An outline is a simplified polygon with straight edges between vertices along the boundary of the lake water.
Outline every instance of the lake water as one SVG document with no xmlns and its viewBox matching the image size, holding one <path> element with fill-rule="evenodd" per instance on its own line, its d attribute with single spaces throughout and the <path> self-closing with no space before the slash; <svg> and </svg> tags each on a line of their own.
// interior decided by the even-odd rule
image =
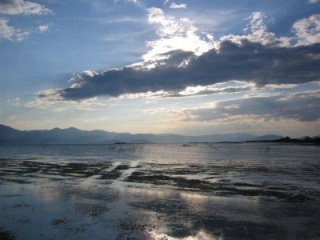
<svg viewBox="0 0 320 240">
<path fill-rule="evenodd" d="M 131 144 L 105 145 L 86 145 L 0 146 L 0 239 L 116 239 L 147 239 L 162 240 L 181 239 L 185 240 L 240 239 L 320 239 L 320 147 L 313 145 L 283 144 L 274 143 L 223 143 L 217 144 L 157 144 L 135 145 Z"/>
</svg>

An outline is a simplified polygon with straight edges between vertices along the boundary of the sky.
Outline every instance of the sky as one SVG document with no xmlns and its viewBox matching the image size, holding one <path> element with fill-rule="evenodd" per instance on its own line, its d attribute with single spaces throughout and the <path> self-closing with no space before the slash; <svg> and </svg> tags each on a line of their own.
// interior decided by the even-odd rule
<svg viewBox="0 0 320 240">
<path fill-rule="evenodd" d="M 201 135 L 245 132 L 258 135 L 273 134 L 295 137 L 320 135 L 320 0 L 196 0 L 0 0 L 0 123 L 23 130 L 62 128 L 74 127 L 85 130 L 97 129 L 116 132 L 143 133 L 173 133 L 187 135 Z"/>
</svg>

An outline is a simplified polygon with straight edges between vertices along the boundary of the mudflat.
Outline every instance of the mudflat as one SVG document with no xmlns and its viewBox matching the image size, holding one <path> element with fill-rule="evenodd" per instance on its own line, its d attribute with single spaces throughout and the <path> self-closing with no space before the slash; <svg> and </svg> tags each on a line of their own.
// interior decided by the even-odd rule
<svg viewBox="0 0 320 240">
<path fill-rule="evenodd" d="M 82 146 L 82 151 L 76 146 L 46 146 L 46 152 L 39 146 L 37 154 L 21 154 L 1 156 L 0 163 L 0 239 L 190 239 L 315 239 L 320 237 L 319 222 L 320 205 L 319 192 L 319 163 L 317 157 L 320 149 L 315 146 L 304 146 L 252 143 L 242 144 L 146 145 Z"/>
</svg>

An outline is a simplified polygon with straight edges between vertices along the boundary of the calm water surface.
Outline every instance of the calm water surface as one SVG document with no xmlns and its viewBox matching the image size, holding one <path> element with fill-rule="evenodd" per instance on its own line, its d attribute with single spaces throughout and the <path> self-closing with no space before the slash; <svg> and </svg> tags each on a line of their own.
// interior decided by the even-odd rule
<svg viewBox="0 0 320 240">
<path fill-rule="evenodd" d="M 270 143 L 241 143 L 236 144 L 200 144 L 86 145 L 0 146 L 0 235 L 17 239 L 189 239 L 320 239 L 320 147 L 313 145 L 279 144 Z"/>
</svg>

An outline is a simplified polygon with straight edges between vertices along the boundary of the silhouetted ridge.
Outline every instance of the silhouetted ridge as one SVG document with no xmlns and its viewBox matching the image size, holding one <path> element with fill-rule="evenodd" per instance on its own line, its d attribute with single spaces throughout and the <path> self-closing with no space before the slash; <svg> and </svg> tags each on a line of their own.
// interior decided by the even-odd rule
<svg viewBox="0 0 320 240">
<path fill-rule="evenodd" d="M 263 141 L 268 142 L 272 141 L 277 142 L 318 142 L 319 138 L 304 137 L 304 140 L 296 139 L 284 138 L 278 135 L 268 135 L 260 136 L 244 133 L 218 134 L 198 136 L 187 136 L 175 134 L 139 134 L 121 133 L 109 132 L 100 130 L 86 131 L 71 127 L 66 129 L 54 128 L 50 130 L 42 130 L 22 131 L 0 124 L 0 144 L 4 145 L 5 144 L 110 144 L 118 142 L 125 143 L 184 143 L 195 142 L 199 143 L 210 142 L 240 142 L 251 141 L 258 142 Z"/>
</svg>

